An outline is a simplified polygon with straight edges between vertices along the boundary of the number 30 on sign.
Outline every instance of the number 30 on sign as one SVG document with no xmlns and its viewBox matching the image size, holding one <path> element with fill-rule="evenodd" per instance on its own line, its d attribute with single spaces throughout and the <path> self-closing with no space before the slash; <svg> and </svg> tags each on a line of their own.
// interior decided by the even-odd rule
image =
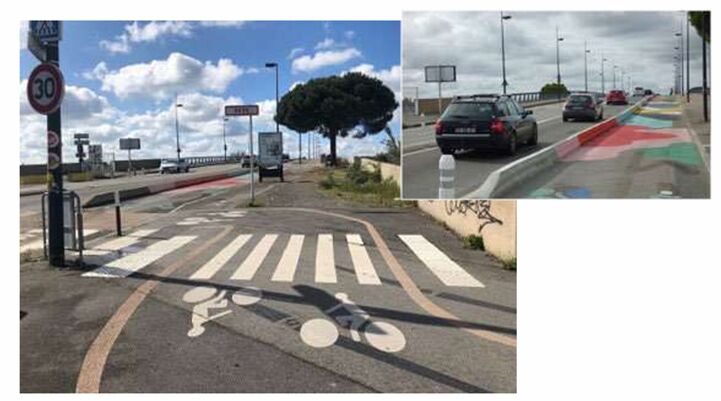
<svg viewBox="0 0 721 401">
<path fill-rule="evenodd" d="M 42 63 L 35 68 L 31 73 L 27 85 L 27 92 L 28 100 L 32 108 L 37 112 L 45 115 L 53 113 L 60 107 L 64 94 L 64 78 L 59 68 L 53 64 L 49 63 Z"/>
</svg>

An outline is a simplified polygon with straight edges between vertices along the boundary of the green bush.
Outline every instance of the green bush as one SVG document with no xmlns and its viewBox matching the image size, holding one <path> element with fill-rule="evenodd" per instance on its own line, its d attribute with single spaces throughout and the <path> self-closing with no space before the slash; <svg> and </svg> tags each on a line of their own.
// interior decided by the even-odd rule
<svg viewBox="0 0 721 401">
<path fill-rule="evenodd" d="M 483 239 L 483 237 L 478 235 L 470 235 L 464 238 L 464 243 L 466 247 L 471 249 L 485 251 L 485 247 Z"/>
</svg>

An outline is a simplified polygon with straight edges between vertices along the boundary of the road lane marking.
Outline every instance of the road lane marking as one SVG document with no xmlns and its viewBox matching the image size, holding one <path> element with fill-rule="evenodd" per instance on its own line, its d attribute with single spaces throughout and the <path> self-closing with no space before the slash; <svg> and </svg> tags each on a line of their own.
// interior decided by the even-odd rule
<svg viewBox="0 0 721 401">
<path fill-rule="evenodd" d="M 20 253 L 44 248 L 43 247 L 43 239 L 37 240 L 24 245 L 20 245 Z M 83 229 L 83 236 L 86 237 L 95 234 L 100 230 L 94 229 Z M 38 231 L 42 234 L 42 229 Z"/>
<path fill-rule="evenodd" d="M 154 243 L 143 250 L 139 252 L 122 257 L 106 264 L 92 271 L 83 274 L 82 277 L 94 277 L 117 278 L 127 277 L 166 255 L 176 250 L 196 238 L 196 236 L 174 236 L 172 238 Z"/>
<path fill-rule="evenodd" d="M 456 287 L 486 287 L 482 283 L 469 274 L 460 266 L 453 261 L 443 252 L 421 235 L 399 235 L 399 237 L 436 276 L 440 280 L 447 286 Z"/>
<path fill-rule="evenodd" d="M 159 280 L 151 280 L 143 283 L 131 294 L 106 323 L 98 335 L 93 341 L 85 355 L 78 377 L 76 388 L 76 393 L 98 393 L 105 365 L 115 342 L 125 326 L 136 310 L 146 297 L 160 282 Z M 179 268 L 191 262 L 211 246 L 225 237 L 233 228 L 226 225 L 221 232 L 211 239 L 195 248 L 184 258 L 174 262 L 157 275 L 161 277 L 167 277 Z"/>
<path fill-rule="evenodd" d="M 158 231 L 157 229 L 147 229 L 143 230 L 139 230 L 125 236 L 111 240 L 102 244 L 93 247 L 84 252 L 84 255 L 91 256 L 101 256 L 106 255 L 112 252 L 121 250 L 138 242 L 143 238 L 148 236 Z"/>
<path fill-rule="evenodd" d="M 277 234 L 266 234 L 230 278 L 234 280 L 251 280 L 267 255 L 278 236 Z"/>
<path fill-rule="evenodd" d="M 347 234 L 346 237 L 351 257 L 359 284 L 381 285 L 381 282 L 374 268 L 360 235 L 356 234 Z"/>
<path fill-rule="evenodd" d="M 318 239 L 316 255 L 315 272 L 315 282 L 320 283 L 336 283 L 337 281 L 333 249 L 333 239 L 332 234 L 319 234 Z"/>
<path fill-rule="evenodd" d="M 231 257 L 237 253 L 252 236 L 248 234 L 240 234 L 232 242 L 225 247 L 209 261 L 206 263 L 189 278 L 193 280 L 200 279 L 209 279 L 213 277 Z"/>
<path fill-rule="evenodd" d="M 305 235 L 291 235 L 291 236 L 282 256 L 270 281 L 291 282 L 294 278 Z"/>
</svg>

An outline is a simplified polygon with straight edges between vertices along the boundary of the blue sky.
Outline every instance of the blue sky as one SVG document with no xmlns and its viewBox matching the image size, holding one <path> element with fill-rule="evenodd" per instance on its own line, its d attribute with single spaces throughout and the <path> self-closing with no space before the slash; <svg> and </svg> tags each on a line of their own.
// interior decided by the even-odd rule
<svg viewBox="0 0 721 401">
<path fill-rule="evenodd" d="M 62 106 L 63 121 L 64 161 L 76 161 L 71 143 L 73 132 L 89 132 L 92 143 L 102 143 L 105 153 L 117 148 L 118 138 L 129 136 L 140 137 L 143 147 L 133 158 L 169 157 L 174 155 L 175 142 L 173 98 L 176 91 L 183 106 L 179 111 L 181 147 L 185 156 L 222 154 L 222 108 L 223 104 L 252 103 L 261 105 L 261 115 L 254 122 L 254 132 L 274 129 L 275 93 L 274 70 L 263 67 L 267 61 L 280 63 L 280 96 L 294 85 L 312 78 L 359 71 L 380 79 L 400 97 L 400 23 L 396 21 L 216 21 L 70 21 L 64 23 L 64 35 L 60 50 L 60 64 L 66 80 L 66 96 Z M 20 61 L 20 158 L 22 163 L 42 163 L 45 159 L 45 118 L 30 109 L 25 98 L 24 86 L 27 76 L 38 62 L 25 47 L 26 23 L 21 23 Z M 382 149 L 383 133 L 363 139 L 339 139 L 340 155 L 374 154 Z M 229 151 L 245 151 L 247 144 L 247 119 L 235 118 L 227 124 Z M 297 156 L 297 134 L 281 127 L 285 134 L 285 151 Z M 400 130 L 398 110 L 390 126 L 397 137 Z M 321 144 L 327 152 L 327 140 Z"/>
</svg>

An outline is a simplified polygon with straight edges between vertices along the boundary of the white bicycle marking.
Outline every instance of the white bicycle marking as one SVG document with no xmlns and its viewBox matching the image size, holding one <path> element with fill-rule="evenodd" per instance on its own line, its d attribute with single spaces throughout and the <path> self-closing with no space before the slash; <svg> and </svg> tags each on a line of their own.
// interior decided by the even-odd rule
<svg viewBox="0 0 721 401">
<path fill-rule="evenodd" d="M 369 314 L 361 308 L 344 293 L 338 293 L 334 297 L 342 302 L 324 311 L 327 315 L 339 309 L 344 309 L 349 313 L 335 318 L 338 324 L 348 328 L 352 339 L 356 342 L 362 342 L 360 332 L 362 331 L 368 343 L 378 350 L 390 353 L 398 352 L 405 348 L 406 340 L 401 330 L 389 323 L 372 321 Z M 302 341 L 309 346 L 316 348 L 324 348 L 334 344 L 339 336 L 338 328 L 328 319 L 310 319 L 301 326 L 300 335 Z"/>
<path fill-rule="evenodd" d="M 183 295 L 182 300 L 187 303 L 196 304 L 193 308 L 191 316 L 191 328 L 187 334 L 190 337 L 197 337 L 205 332 L 204 324 L 210 321 L 232 313 L 232 310 L 227 309 L 228 301 L 226 298 L 227 290 L 218 291 L 216 288 L 207 286 L 200 286 L 191 289 Z M 231 297 L 232 301 L 240 306 L 248 306 L 259 302 L 262 298 L 262 292 L 259 288 L 253 287 L 247 287 L 237 290 Z M 209 314 L 211 309 L 225 309 L 213 315 Z"/>
</svg>

